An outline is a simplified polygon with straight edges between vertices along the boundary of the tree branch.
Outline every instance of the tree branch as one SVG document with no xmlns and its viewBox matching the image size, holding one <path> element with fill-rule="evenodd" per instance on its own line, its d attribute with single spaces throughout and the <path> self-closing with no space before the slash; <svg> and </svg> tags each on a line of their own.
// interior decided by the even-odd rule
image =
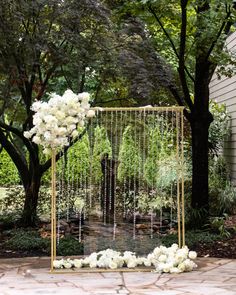
<svg viewBox="0 0 236 295">
<path fill-rule="evenodd" d="M 2 146 L 6 151 L 9 155 L 16 166 L 20 174 L 24 187 L 28 184 L 30 180 L 30 176 L 28 170 L 25 159 L 22 158 L 22 155 L 20 155 L 12 144 L 7 138 L 1 128 L 0 129 L 0 141 Z"/>
<path fill-rule="evenodd" d="M 6 131 L 14 133 L 17 137 L 21 139 L 27 148 L 29 152 L 33 157 L 35 160 L 35 152 L 30 142 L 27 138 L 24 137 L 23 133 L 16 128 L 13 127 L 2 122 L 0 122 L 0 127 Z"/>
<path fill-rule="evenodd" d="M 205 60 L 207 61 L 209 58 L 213 50 L 217 43 L 217 42 L 225 28 L 228 23 L 230 23 L 228 31 L 230 28 L 231 24 L 232 23 L 228 21 L 228 20 L 231 14 L 231 10 L 229 9 L 227 12 L 227 13 L 224 20 L 221 25 L 221 27 L 220 27 L 215 39 L 212 43 L 206 55 Z M 226 33 L 228 33 L 227 31 Z"/>
<path fill-rule="evenodd" d="M 40 100 L 44 94 L 45 91 L 47 86 L 48 81 L 54 72 L 57 66 L 55 63 L 48 71 L 44 80 L 42 84 L 41 83 L 41 87 L 36 97 L 36 100 Z"/>
<path fill-rule="evenodd" d="M 159 17 L 157 15 L 155 11 L 150 4 L 148 7 L 149 10 L 152 14 L 158 23 L 165 35 L 169 41 L 173 50 L 175 54 L 179 61 L 180 58 L 177 50 L 172 39 L 171 38 L 169 34 L 165 28 Z M 186 66 L 184 66 L 184 70 L 185 70 L 189 78 L 194 82 L 194 78 L 189 71 Z"/>
<path fill-rule="evenodd" d="M 87 130 L 89 125 L 88 124 L 87 128 L 84 128 L 84 129 L 80 135 L 74 140 L 70 142 L 70 145 L 65 147 L 64 149 L 64 153 L 77 142 L 83 137 Z M 40 165 L 40 173 L 42 174 L 48 170 L 51 166 L 51 159 L 49 159 L 42 165 Z M 62 157 L 62 153 L 60 152 L 58 153 L 57 153 L 56 157 L 56 161 L 57 161 Z"/>
<path fill-rule="evenodd" d="M 186 102 L 190 109 L 191 111 L 193 107 L 193 105 L 192 100 L 191 100 L 188 86 L 185 74 L 185 56 L 186 40 L 187 20 L 187 13 L 186 8 L 188 0 L 181 0 L 181 12 L 182 10 L 181 17 L 182 17 L 181 24 L 180 41 L 179 60 L 179 65 L 178 70 L 184 96 L 184 98 Z"/>
</svg>

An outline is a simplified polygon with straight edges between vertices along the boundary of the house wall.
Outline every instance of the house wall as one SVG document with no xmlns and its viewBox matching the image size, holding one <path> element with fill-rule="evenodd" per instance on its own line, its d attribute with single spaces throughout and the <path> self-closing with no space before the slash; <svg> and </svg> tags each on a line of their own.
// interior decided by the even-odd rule
<svg viewBox="0 0 236 295">
<path fill-rule="evenodd" d="M 210 98 L 213 99 L 219 103 L 224 103 L 226 106 L 228 114 L 231 116 L 231 136 L 225 143 L 224 154 L 229 165 L 231 172 L 231 176 L 234 183 L 236 184 L 236 75 L 230 78 L 223 76 L 219 80 L 216 74 L 214 74 L 210 83 Z M 236 51 L 236 32 L 227 37 L 226 45 L 228 49 Z"/>
</svg>

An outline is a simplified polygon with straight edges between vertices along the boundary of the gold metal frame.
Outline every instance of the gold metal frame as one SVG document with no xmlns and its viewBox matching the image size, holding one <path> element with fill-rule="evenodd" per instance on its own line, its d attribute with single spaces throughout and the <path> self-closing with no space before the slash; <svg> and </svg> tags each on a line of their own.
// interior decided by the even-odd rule
<svg viewBox="0 0 236 295">
<path fill-rule="evenodd" d="M 184 186 L 184 117 L 183 113 L 184 107 L 179 107 L 173 106 L 171 107 L 139 107 L 103 108 L 92 108 L 94 110 L 102 112 L 125 111 L 137 111 L 141 112 L 145 111 L 170 112 L 175 112 L 176 118 L 177 141 L 176 142 L 176 159 L 179 164 L 180 162 L 180 169 L 179 173 L 181 180 L 177 179 L 177 205 L 178 227 L 178 241 L 179 247 L 185 246 L 185 209 Z M 111 270 L 102 269 L 98 269 L 94 270 L 90 269 L 84 269 L 77 271 L 71 271 L 55 270 L 53 266 L 53 262 L 56 258 L 56 240 L 57 236 L 56 229 L 57 224 L 56 223 L 56 150 L 52 148 L 51 169 L 51 264 L 50 271 L 57 273 L 64 273 L 87 272 L 105 272 Z M 116 271 L 147 271 L 147 268 L 127 269 L 129 268 L 120 270 L 120 269 Z"/>
</svg>

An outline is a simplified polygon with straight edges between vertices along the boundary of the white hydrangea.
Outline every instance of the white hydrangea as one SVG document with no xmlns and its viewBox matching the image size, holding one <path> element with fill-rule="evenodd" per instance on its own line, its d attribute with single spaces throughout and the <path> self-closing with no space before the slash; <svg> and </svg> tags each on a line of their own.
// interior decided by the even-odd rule
<svg viewBox="0 0 236 295">
<path fill-rule="evenodd" d="M 89 93 L 81 93 L 77 95 L 70 90 L 66 90 L 62 97 L 54 93 L 50 94 L 50 98 L 48 102 L 43 102 L 37 101 L 33 103 L 31 108 L 35 113 L 33 116 L 33 121 L 34 127 L 30 130 L 24 132 L 24 136 L 29 139 L 31 138 L 34 143 L 42 145 L 44 149 L 44 153 L 48 154 L 51 149 L 61 148 L 65 146 L 69 145 L 69 139 L 70 137 L 74 138 L 78 136 L 77 126 L 83 127 L 85 123 L 86 118 L 95 116 L 95 112 L 90 109 L 89 99 L 90 97 Z"/>
<path fill-rule="evenodd" d="M 168 248 L 163 246 L 157 247 L 150 253 L 145 257 L 137 257 L 135 253 L 130 251 L 125 251 L 122 255 L 120 252 L 108 249 L 98 252 L 91 253 L 89 256 L 82 259 L 78 259 L 56 260 L 53 262 L 53 266 L 55 269 L 60 268 L 79 268 L 83 267 L 98 268 L 96 267 L 103 268 L 116 269 L 125 266 L 129 268 L 135 268 L 136 266 L 143 265 L 147 267 L 155 266 L 155 272 L 164 273 L 178 273 L 191 271 L 198 266 L 192 261 L 197 257 L 197 253 L 194 251 L 189 251 L 188 247 L 186 246 L 179 248 L 177 244 L 173 244 L 172 246 Z"/>
<path fill-rule="evenodd" d="M 82 266 L 82 260 L 80 259 L 74 259 L 73 262 L 74 267 L 77 268 L 81 268 Z"/>
<path fill-rule="evenodd" d="M 194 251 L 189 251 L 189 255 L 188 253 L 189 258 L 193 260 L 197 258 L 197 253 Z"/>
</svg>

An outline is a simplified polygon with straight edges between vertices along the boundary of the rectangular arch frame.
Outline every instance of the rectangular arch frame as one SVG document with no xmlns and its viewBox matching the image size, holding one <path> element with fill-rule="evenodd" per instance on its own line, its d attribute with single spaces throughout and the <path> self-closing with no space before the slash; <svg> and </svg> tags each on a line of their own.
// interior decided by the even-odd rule
<svg viewBox="0 0 236 295">
<path fill-rule="evenodd" d="M 185 107 L 129 107 L 131 108 L 126 107 L 124 108 L 94 108 L 96 113 L 114 113 L 120 111 L 127 112 L 131 112 L 144 113 L 149 111 L 156 112 L 163 112 L 175 114 L 176 124 L 177 139 L 176 144 L 176 160 L 180 163 L 179 168 L 179 173 L 180 177 L 178 177 L 176 185 L 177 189 L 177 221 L 178 243 L 179 247 L 185 246 L 185 208 L 184 185 L 184 116 L 183 112 Z M 50 271 L 57 273 L 67 273 L 69 271 L 55 270 L 53 266 L 53 262 L 57 256 L 57 209 L 56 202 L 57 198 L 56 185 L 56 150 L 52 150 L 51 167 L 51 264 Z M 83 269 L 77 272 L 98 272 L 108 271 L 104 269 L 89 270 L 91 269 Z M 150 269 L 144 268 L 138 268 L 133 271 L 150 271 Z M 131 269 L 122 269 L 122 271 L 132 271 Z"/>
</svg>

